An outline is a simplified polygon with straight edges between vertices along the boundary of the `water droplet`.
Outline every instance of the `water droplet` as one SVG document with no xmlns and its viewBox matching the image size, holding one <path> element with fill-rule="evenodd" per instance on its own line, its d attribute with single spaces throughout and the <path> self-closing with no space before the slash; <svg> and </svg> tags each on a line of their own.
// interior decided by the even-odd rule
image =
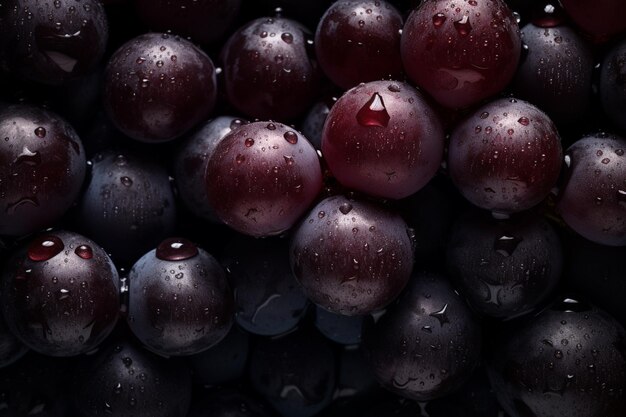
<svg viewBox="0 0 626 417">
<path fill-rule="evenodd" d="M 60 289 L 57 293 L 57 300 L 61 301 L 62 300 L 69 298 L 70 294 L 70 291 L 66 289 Z"/>
<path fill-rule="evenodd" d="M 245 156 L 241 154 L 238 154 L 235 159 L 235 162 L 238 164 L 240 164 L 244 162 L 245 160 Z"/>
<path fill-rule="evenodd" d="M 120 181 L 124 186 L 128 187 L 132 186 L 133 182 L 132 179 L 126 176 L 122 176 L 120 179 Z"/>
<path fill-rule="evenodd" d="M 388 90 L 392 92 L 399 92 L 401 91 L 401 87 L 397 84 L 391 84 L 388 86 Z"/>
<path fill-rule="evenodd" d="M 41 138 L 45 138 L 46 134 L 47 133 L 45 128 L 43 127 L 37 127 L 34 132 L 37 137 Z"/>
<path fill-rule="evenodd" d="M 326 213 L 324 211 L 320 211 L 319 213 L 318 211 L 318 218 L 320 219 L 324 218 Z"/>
<path fill-rule="evenodd" d="M 294 163 L 294 158 L 291 156 L 284 155 L 283 157 L 285 161 L 288 166 L 292 166 Z"/>
<path fill-rule="evenodd" d="M 255 142 L 253 138 L 246 138 L 244 142 L 245 147 L 249 148 L 249 147 L 253 146 Z"/>
<path fill-rule="evenodd" d="M 91 247 L 87 245 L 79 245 L 75 250 L 75 254 L 81 258 L 84 259 L 92 259 L 93 257 L 93 251 Z"/>
<path fill-rule="evenodd" d="M 568 169 L 571 165 L 571 157 L 569 155 L 565 155 L 564 158 L 564 162 L 566 165 Z"/>
<path fill-rule="evenodd" d="M 283 136 L 287 142 L 288 142 L 291 144 L 296 144 L 298 141 L 298 136 L 295 132 L 291 131 L 286 131 Z"/>
<path fill-rule="evenodd" d="M 447 302 L 439 311 L 434 312 L 430 314 L 430 316 L 436 318 L 439 322 L 442 327 L 445 323 L 450 323 L 446 313 L 448 306 Z"/>
<path fill-rule="evenodd" d="M 41 164 L 41 157 L 38 151 L 33 152 L 29 150 L 27 146 L 24 146 L 21 153 L 17 157 L 14 162 L 16 164 L 24 164 L 30 166 L 35 166 Z"/>
<path fill-rule="evenodd" d="M 519 244 L 523 239 L 519 238 L 506 234 L 497 238 L 494 243 L 494 250 L 501 255 L 505 257 L 511 256 Z"/>
<path fill-rule="evenodd" d="M 469 17 L 468 15 L 464 15 L 461 19 L 454 22 L 454 26 L 459 34 L 463 36 L 467 35 L 471 32 L 472 28 L 471 23 L 470 25 Z"/>
<path fill-rule="evenodd" d="M 482 112 L 479 117 L 482 119 L 486 119 L 489 115 L 489 113 L 487 112 Z"/>
<path fill-rule="evenodd" d="M 30 245 L 28 249 L 28 257 L 33 261 L 46 261 L 57 255 L 59 253 L 64 249 L 64 244 L 58 236 L 45 235 L 35 239 Z"/>
<path fill-rule="evenodd" d="M 349 203 L 345 202 L 347 203 L 342 203 L 339 208 L 339 210 L 342 214 L 346 215 L 352 210 L 353 206 Z"/>
<path fill-rule="evenodd" d="M 188 240 L 183 238 L 169 238 L 160 243 L 156 250 L 156 257 L 159 259 L 169 261 L 180 261 L 192 258 L 198 254 L 198 247 Z"/>
<path fill-rule="evenodd" d="M 268 123 L 266 127 L 268 130 L 272 130 L 272 131 L 276 129 L 276 127 L 274 123 Z"/>
<path fill-rule="evenodd" d="M 356 117 L 359 124 L 366 127 L 370 126 L 387 127 L 390 117 L 386 109 L 382 96 L 375 92 L 372 96 L 357 113 Z"/>
<path fill-rule="evenodd" d="M 436 27 L 434 28 L 439 28 L 444 24 L 447 19 L 445 15 L 442 13 L 438 13 L 434 15 L 433 15 L 432 19 L 433 25 Z"/>
<path fill-rule="evenodd" d="M 610 161 L 610 159 L 609 158 L 605 158 L 600 161 L 604 164 L 608 164 Z"/>
<path fill-rule="evenodd" d="M 530 122 L 530 120 L 526 117 L 521 117 L 518 119 L 518 123 L 522 124 L 524 126 L 528 126 Z"/>
<path fill-rule="evenodd" d="M 132 365 L 133 361 L 130 357 L 125 357 L 121 359 L 123 363 L 126 367 L 130 367 Z"/>
<path fill-rule="evenodd" d="M 285 32 L 286 33 L 282 33 L 281 38 L 285 43 L 290 44 L 293 42 L 293 36 L 291 33 Z"/>
</svg>

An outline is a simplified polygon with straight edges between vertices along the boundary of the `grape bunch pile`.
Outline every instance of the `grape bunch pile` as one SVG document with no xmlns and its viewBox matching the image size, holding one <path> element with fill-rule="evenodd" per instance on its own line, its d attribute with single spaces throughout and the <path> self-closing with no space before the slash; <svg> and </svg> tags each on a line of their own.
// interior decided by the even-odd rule
<svg viewBox="0 0 626 417">
<path fill-rule="evenodd" d="M 5 0 L 0 7 L 0 416 L 58 417 L 564 417 L 626 417 L 626 3 L 618 0 Z"/>
</svg>

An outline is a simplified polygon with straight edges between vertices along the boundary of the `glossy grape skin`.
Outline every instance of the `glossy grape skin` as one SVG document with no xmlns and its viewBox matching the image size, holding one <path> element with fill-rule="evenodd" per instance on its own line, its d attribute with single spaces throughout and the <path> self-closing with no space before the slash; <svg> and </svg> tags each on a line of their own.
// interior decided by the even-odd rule
<svg viewBox="0 0 626 417">
<path fill-rule="evenodd" d="M 332 312 L 345 315 L 364 315 L 383 308 L 398 296 L 408 281 L 413 265 L 412 243 L 408 227 L 399 215 L 372 203 L 349 199 L 344 196 L 333 196 L 323 200 L 313 208 L 293 234 L 290 251 L 290 261 L 294 272 L 308 297 L 315 303 Z"/>
<path fill-rule="evenodd" d="M 107 254 L 91 240 L 72 232 L 62 231 L 51 231 L 37 236 L 15 251 L 3 268 L 1 293 L 2 309 L 8 327 L 23 343 L 36 352 L 52 356 L 73 356 L 93 350 L 110 334 L 117 320 L 120 307 L 118 291 L 118 273 Z"/>
<path fill-rule="evenodd" d="M 220 219 L 230 227 L 241 233 L 257 237 L 275 235 L 282 233 L 289 229 L 309 207 L 317 196 L 322 186 L 322 175 L 318 156 L 315 150 L 305 137 L 283 124 L 270 122 L 256 122 L 242 126 L 222 139 L 213 152 L 208 164 L 205 178 L 209 202 Z"/>
<path fill-rule="evenodd" d="M 150 143 L 171 141 L 186 133 L 198 123 L 208 118 L 215 105 L 217 93 L 217 84 L 215 70 L 212 60 L 201 50 L 190 42 L 175 36 L 156 33 L 146 33 L 130 40 L 118 49 L 110 59 L 106 68 L 104 86 L 104 105 L 108 115 L 117 128 L 130 137 L 136 140 Z"/>
<path fill-rule="evenodd" d="M 9 105 L 0 109 L 0 137 L 5 138 L 0 143 L 0 203 L 3 207 L 0 211 L 0 235 L 18 236 L 27 234 L 52 225 L 67 211 L 78 196 L 85 177 L 86 161 L 82 142 L 72 127 L 64 120 L 50 111 L 26 105 Z"/>
<path fill-rule="evenodd" d="M 233 323 L 233 294 L 223 270 L 215 258 L 186 239 L 178 238 L 165 239 L 156 249 L 146 254 L 136 262 L 129 273 L 129 293 L 128 324 L 134 335 L 150 350 L 164 356 L 196 354 L 213 346 L 226 336 Z M 172 254 L 162 254 L 169 250 Z"/>
<path fill-rule="evenodd" d="M 0 44 L 3 63 L 16 75 L 40 83 L 58 85 L 78 75 L 84 75 L 92 71 L 100 61 L 104 53 L 108 38 L 108 28 L 107 19 L 103 6 L 97 1 L 89 1 L 78 4 L 72 0 L 9 0 L 0 6 Z"/>
<path fill-rule="evenodd" d="M 408 84 L 395 81 L 375 81 L 360 85 L 348 91 L 334 104 L 325 122 L 322 137 L 322 153 L 332 173 L 342 185 L 374 196 L 397 199 L 409 196 L 425 185 L 435 174 L 443 157 L 444 133 L 438 117 L 418 91 Z"/>
<path fill-rule="evenodd" d="M 478 109 L 455 128 L 451 136 L 448 155 L 448 167 L 451 178 L 461 193 L 472 203 L 478 207 L 500 213 L 513 213 L 531 208 L 542 201 L 556 184 L 559 176 L 563 157 L 561 141 L 555 125 L 541 110 L 529 103 L 520 100 L 503 98 L 491 102 Z"/>
<path fill-rule="evenodd" d="M 345 345 L 358 345 L 361 341 L 361 336 L 363 324 L 366 316 L 346 316 L 333 313 L 319 306 L 315 306 L 315 326 L 325 337 L 334 342 Z"/>
<path fill-rule="evenodd" d="M 269 417 L 273 415 L 263 404 L 254 398 L 236 389 L 227 387 L 222 387 L 218 388 L 214 388 L 203 391 L 200 398 L 193 403 L 190 412 L 187 417 L 204 417 L 208 416 L 215 417 Z"/>
<path fill-rule="evenodd" d="M 491 360 L 490 379 L 501 404 L 512 417 L 534 416 L 539 417 L 569 416 L 574 417 L 622 417 L 626 412 L 623 387 L 626 382 L 626 334 L 623 328 L 608 314 L 588 304 L 571 299 L 559 298 L 547 309 L 508 332 L 494 348 Z"/>
<path fill-rule="evenodd" d="M 235 296 L 235 321 L 245 330 L 251 333 L 266 336 L 274 336 L 288 332 L 296 327 L 305 314 L 308 304 L 308 300 L 293 274 L 289 260 L 289 246 L 286 240 L 267 238 L 262 240 L 245 237 L 235 237 L 226 247 L 221 263 L 226 271 Z"/>
<path fill-rule="evenodd" d="M 221 38 L 233 23 L 239 12 L 241 0 L 135 0 L 135 6 L 139 17 L 152 31 L 167 32 L 182 36 L 189 37 L 193 42 L 205 44 L 213 42 Z"/>
<path fill-rule="evenodd" d="M 259 18 L 248 23 L 231 35 L 221 52 L 225 90 L 228 100 L 235 108 L 251 118 L 266 120 L 288 121 L 304 113 L 314 101 L 320 85 L 320 74 L 316 63 L 307 49 L 308 41 L 313 37 L 307 29 L 296 21 L 280 18 Z"/>
<path fill-rule="evenodd" d="M 216 223 L 220 222 L 209 203 L 206 191 L 206 186 L 204 177 L 210 156 L 220 140 L 246 122 L 241 119 L 230 116 L 220 116 L 203 125 L 183 142 L 178 149 L 174 161 L 174 174 L 180 197 L 190 211 L 202 219 Z"/>
<path fill-rule="evenodd" d="M 443 276 L 429 273 L 416 273 L 404 293 L 375 324 L 365 327 L 363 337 L 363 348 L 378 380 L 384 387 L 400 395 L 414 400 L 425 401 L 441 397 L 457 389 L 469 378 L 481 355 L 481 329 L 468 307 Z"/>
<path fill-rule="evenodd" d="M 447 252 L 447 263 L 450 274 L 470 303 L 476 310 L 486 315 L 500 319 L 511 319 L 531 312 L 551 294 L 561 278 L 563 259 L 561 244 L 557 234 L 547 221 L 536 216 L 530 215 L 498 221 L 485 212 L 469 212 L 458 220 L 453 229 Z"/>
<path fill-rule="evenodd" d="M 620 0 L 598 0 L 592 3 L 582 0 L 561 0 L 563 7 L 572 20 L 584 31 L 590 35 L 595 42 L 603 42 L 621 33 L 626 32 L 626 22 L 623 18 L 626 13 L 626 3 Z"/>
<path fill-rule="evenodd" d="M 115 340 L 81 365 L 74 377 L 71 392 L 76 417 L 110 416 L 115 417 L 137 417 L 141 416 L 162 417 L 185 417 L 189 409 L 191 398 L 191 374 L 185 364 L 178 359 L 165 359 L 145 350 L 129 340 Z"/>
<path fill-rule="evenodd" d="M 236 381 L 244 376 L 249 355 L 250 338 L 248 333 L 240 329 L 237 325 L 233 325 L 227 335 L 219 342 L 210 348 L 199 353 L 188 357 L 190 366 L 194 374 L 194 379 L 204 385 L 216 386 L 225 384 Z"/>
<path fill-rule="evenodd" d="M 604 57 L 601 68 L 599 89 L 601 102 L 604 112 L 615 125 L 626 133 L 626 119 L 624 115 L 626 112 L 626 41 L 621 41 L 616 44 L 608 51 Z"/>
<path fill-rule="evenodd" d="M 400 55 L 400 39 L 403 20 L 399 11 L 386 1 L 362 0 L 341 0 L 334 3 L 328 8 L 318 24 L 315 36 L 315 47 L 317 59 L 322 70 L 335 84 L 346 90 L 361 83 L 383 79 L 399 79 L 402 75 L 402 63 Z"/>
<path fill-rule="evenodd" d="M 175 226 L 176 214 L 173 191 L 167 173 L 164 168 L 146 156 L 141 157 L 131 152 L 107 150 L 94 156 L 90 181 L 81 199 L 77 214 L 78 227 L 87 235 L 101 244 L 119 265 L 132 265 L 135 261 L 172 232 Z"/>
<path fill-rule="evenodd" d="M 518 25 L 511 11 L 502 0 L 473 0 L 467 3 L 450 0 L 425 1 L 409 15 L 404 27 L 401 40 L 401 53 L 405 71 L 410 79 L 430 94 L 437 102 L 446 107 L 455 109 L 468 107 L 501 91 L 510 81 L 514 75 L 520 58 L 521 42 Z"/>
<path fill-rule="evenodd" d="M 516 74 L 514 82 L 516 96 L 529 101 L 543 110 L 560 126 L 585 120 L 591 105 L 592 77 L 594 62 L 592 51 L 587 42 L 568 26 L 562 25 L 554 27 L 541 27 L 530 23 L 522 28 L 521 32 L 523 41 L 528 48 L 524 58 Z"/>
<path fill-rule="evenodd" d="M 626 246 L 626 158 L 624 154 L 626 147 L 626 140 L 620 136 L 599 134 L 586 136 L 577 141 L 567 149 L 565 159 L 567 168 L 566 180 L 559 193 L 557 209 L 565 222 L 577 233 L 594 242 L 611 246 Z"/>
<path fill-rule="evenodd" d="M 260 394 L 284 417 L 310 417 L 316 414 L 328 405 L 331 401 L 335 383 L 335 360 L 333 352 L 328 342 L 316 332 L 305 329 L 301 329 L 278 338 L 266 339 L 259 339 L 251 353 L 250 366 L 250 378 L 253 388 Z"/>
</svg>

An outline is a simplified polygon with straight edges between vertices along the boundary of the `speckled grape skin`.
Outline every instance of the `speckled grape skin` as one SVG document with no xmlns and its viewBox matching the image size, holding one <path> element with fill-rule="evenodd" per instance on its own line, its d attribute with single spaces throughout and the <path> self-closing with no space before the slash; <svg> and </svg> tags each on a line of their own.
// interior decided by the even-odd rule
<svg viewBox="0 0 626 417">
<path fill-rule="evenodd" d="M 330 311 L 345 315 L 360 315 L 367 314 L 384 307 L 397 297 L 408 281 L 413 267 L 413 252 L 409 229 L 400 216 L 369 202 L 352 200 L 342 196 L 334 196 L 323 200 L 313 208 L 293 234 L 290 251 L 291 265 L 297 278 L 309 298 L 315 303 Z"/>
<path fill-rule="evenodd" d="M 566 181 L 560 192 L 557 208 L 562 217 L 569 226 L 584 237 L 597 243 L 614 246 L 626 246 L 626 156 L 626 139 L 613 135 L 591 135 L 580 139 L 566 150 Z"/>
<path fill-rule="evenodd" d="M 498 99 L 476 110 L 452 131 L 448 155 L 448 167 L 451 178 L 459 190 L 470 202 L 479 207 L 499 213 L 512 213 L 528 209 L 540 203 L 550 192 L 558 180 L 563 158 L 561 140 L 555 125 L 546 114 L 531 104 L 520 100 L 510 99 Z"/>
<path fill-rule="evenodd" d="M 313 147 L 304 136 L 284 124 L 269 122 L 255 122 L 240 127 L 222 139 L 213 152 L 207 167 L 205 178 L 209 200 L 217 215 L 225 224 L 242 233 L 257 237 L 280 234 L 292 227 L 313 202 L 322 188 L 322 175 L 318 155 Z"/>
<path fill-rule="evenodd" d="M 217 92 L 215 68 L 210 58 L 201 50 L 190 42 L 175 36 L 156 33 L 147 33 L 132 39 L 118 49 L 110 59 L 106 68 L 104 86 L 104 105 L 108 115 L 117 128 L 131 138 L 149 143 L 170 141 L 184 134 L 201 121 L 209 117 L 215 104 Z"/>
<path fill-rule="evenodd" d="M 503 89 L 513 77 L 520 58 L 521 43 L 518 25 L 512 13 L 502 0 L 436 0 L 424 2 L 408 16 L 401 39 L 401 50 L 404 67 L 409 78 L 425 90 L 438 102 L 447 108 L 465 108 L 495 94 Z"/>
<path fill-rule="evenodd" d="M 490 361 L 490 379 L 500 402 L 507 412 L 514 417 L 534 416 L 539 417 L 620 417 L 626 414 L 626 405 L 624 389 L 626 382 L 626 332 L 611 316 L 595 307 L 573 299 L 559 298 L 547 309 L 500 335 L 500 340 L 494 346 Z"/>
<path fill-rule="evenodd" d="M 395 81 L 375 81 L 360 85 L 348 91 L 333 105 L 327 117 L 322 134 L 322 153 L 332 173 L 342 185 L 378 197 L 398 199 L 406 197 L 418 191 L 434 176 L 443 158 L 444 134 L 439 118 L 419 92 L 408 84 Z M 371 101 L 373 97 L 379 97 L 387 115 L 385 119 L 368 122 L 376 125 L 367 125 L 359 116 Z"/>
</svg>

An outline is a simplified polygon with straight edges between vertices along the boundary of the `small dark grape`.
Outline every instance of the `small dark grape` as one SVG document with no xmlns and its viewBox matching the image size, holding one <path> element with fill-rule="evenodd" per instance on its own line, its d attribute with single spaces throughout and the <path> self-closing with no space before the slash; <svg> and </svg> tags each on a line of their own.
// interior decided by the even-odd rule
<svg viewBox="0 0 626 417">
<path fill-rule="evenodd" d="M 315 311 L 315 326 L 325 337 L 334 342 L 345 345 L 360 345 L 363 322 L 366 316 L 347 316 L 333 313 L 317 305 Z"/>
<path fill-rule="evenodd" d="M 78 3 L 72 0 L 10 0 L 0 4 L 0 42 L 3 63 L 14 73 L 24 78 L 44 84 L 60 84 L 79 75 L 84 75 L 92 71 L 100 61 L 104 53 L 108 38 L 108 27 L 107 18 L 103 7 L 98 0 Z"/>
<path fill-rule="evenodd" d="M 278 338 L 258 340 L 251 354 L 250 365 L 250 378 L 254 389 L 258 392 L 284 417 L 310 417 L 316 414 L 324 408 L 331 402 L 335 383 L 335 361 L 334 354 L 330 346 L 323 337 L 312 331 L 302 329 Z"/>
<path fill-rule="evenodd" d="M 614 246 L 626 246 L 626 158 L 624 154 L 626 150 L 626 140 L 618 136 L 600 134 L 583 137 L 566 150 L 565 163 L 567 168 L 566 181 L 560 192 L 557 208 L 563 219 L 572 229 L 584 237 L 597 243 Z"/>
<path fill-rule="evenodd" d="M 571 18 L 582 30 L 591 35 L 594 40 L 598 42 L 603 42 L 619 34 L 626 32 L 626 22 L 623 18 L 626 14 L 626 4 L 621 0 L 597 0 L 592 3 L 584 0 L 561 0 L 562 5 L 567 13 Z"/>
<path fill-rule="evenodd" d="M 447 252 L 448 269 L 462 292 L 474 308 L 484 314 L 501 319 L 509 319 L 529 313 L 547 298 L 559 282 L 561 276 L 563 260 L 561 244 L 557 234 L 546 220 L 531 215 L 498 221 L 488 214 L 481 212 L 471 212 L 457 221 L 452 233 Z"/>
<path fill-rule="evenodd" d="M 330 105 L 324 101 L 319 101 L 312 106 L 300 126 L 302 132 L 309 140 L 316 150 L 321 150 L 322 133 L 325 122 L 330 110 Z"/>
<path fill-rule="evenodd" d="M 530 103 L 514 99 L 498 99 L 476 110 L 454 129 L 450 140 L 448 156 L 448 167 L 451 178 L 461 193 L 476 206 L 499 213 L 513 213 L 528 209 L 538 204 L 549 194 L 559 178 L 563 157 L 561 140 L 555 125 L 545 113 Z"/>
<path fill-rule="evenodd" d="M 599 87 L 602 106 L 604 112 L 615 125 L 620 129 L 626 133 L 626 117 L 623 116 L 626 114 L 626 39 L 614 45 L 612 49 L 607 52 L 602 62 Z"/>
<path fill-rule="evenodd" d="M 325 199 L 312 209 L 293 234 L 290 253 L 293 271 L 308 297 L 315 303 L 332 312 L 347 315 L 364 315 L 384 307 L 397 297 L 408 281 L 413 267 L 412 241 L 408 227 L 399 215 L 374 204 L 363 201 L 349 199 L 343 196 L 333 196 Z"/>
<path fill-rule="evenodd" d="M 98 416 L 125 417 L 147 416 L 154 417 L 185 417 L 189 409 L 191 398 L 191 373 L 184 363 L 175 359 L 165 359 L 147 351 L 129 341 L 116 340 L 93 356 L 87 358 L 75 375 L 71 391 L 76 417 L 94 417 Z"/>
<path fill-rule="evenodd" d="M 0 151 L 0 202 L 2 206 L 0 213 L 0 235 L 18 236 L 27 234 L 52 225 L 68 210 L 78 196 L 85 177 L 86 169 L 86 159 L 82 142 L 72 127 L 64 120 L 55 114 L 46 110 L 24 105 L 11 105 L 0 108 Z"/>
<path fill-rule="evenodd" d="M 315 38 L 316 56 L 323 71 L 334 83 L 344 89 L 348 89 L 361 83 L 383 79 L 399 79 L 402 75 L 402 63 L 400 55 L 400 39 L 403 22 L 401 14 L 395 7 L 384 0 L 341 0 L 333 3 L 318 23 Z"/>
<path fill-rule="evenodd" d="M 222 50 L 222 57 L 225 91 L 229 101 L 235 108 L 252 118 L 286 121 L 303 114 L 310 106 L 318 93 L 320 79 L 317 64 L 311 57 L 307 51 L 309 41 L 312 37 L 308 29 L 295 21 L 279 18 L 260 18 L 250 22 L 232 34 Z"/>
<path fill-rule="evenodd" d="M 424 186 L 435 174 L 443 158 L 444 133 L 438 117 L 418 91 L 408 84 L 395 81 L 376 81 L 357 86 L 344 94 L 333 106 L 325 122 L 322 137 L 322 153 L 333 174 L 342 185 L 378 197 L 399 199 L 414 193 Z"/>
<path fill-rule="evenodd" d="M 63 231 L 53 231 L 39 235 L 15 251 L 3 267 L 1 295 L 3 313 L 8 327 L 26 346 L 40 353 L 52 356 L 72 356 L 92 351 L 110 334 L 117 320 L 120 307 L 118 274 L 108 255 L 91 240 L 75 233 Z"/>
<path fill-rule="evenodd" d="M 437 0 L 424 2 L 409 15 L 404 27 L 401 40 L 401 49 L 404 68 L 410 79 L 425 90 L 438 102 L 447 108 L 466 108 L 501 91 L 513 77 L 520 58 L 521 46 L 519 27 L 511 11 L 502 0 L 473 0 L 466 2 L 451 0 Z"/>
<path fill-rule="evenodd" d="M 213 152 L 208 164 L 205 178 L 209 202 L 220 219 L 229 226 L 242 233 L 257 237 L 281 234 L 290 228 L 309 207 L 317 196 L 322 186 L 322 175 L 318 156 L 315 150 L 305 137 L 283 124 L 270 122 L 255 122 L 240 127 L 222 139 Z"/>
<path fill-rule="evenodd" d="M 116 51 L 109 61 L 106 69 L 104 85 L 104 104 L 108 115 L 117 128 L 131 138 L 148 143 L 171 141 L 186 133 L 198 123 L 207 119 L 214 107 L 217 93 L 217 84 L 214 64 L 210 58 L 201 50 L 189 41 L 167 34 L 147 33 L 130 40 Z"/>
<path fill-rule="evenodd" d="M 375 324 L 365 327 L 363 337 L 363 348 L 378 380 L 384 387 L 402 396 L 419 401 L 431 400 L 453 392 L 468 380 L 480 357 L 481 351 L 481 329 L 468 307 L 443 276 L 419 272 L 413 276 L 408 288 L 402 295 Z"/>
<path fill-rule="evenodd" d="M 161 242 L 157 248 L 147 253 L 135 263 L 129 273 L 129 291 L 128 324 L 134 335 L 145 344 L 148 349 L 165 356 L 196 354 L 213 346 L 226 336 L 233 322 L 233 295 L 222 268 L 212 256 L 184 238 L 170 238 Z"/>
<path fill-rule="evenodd" d="M 500 402 L 508 413 L 515 417 L 535 416 L 540 417 L 566 416 L 575 417 L 617 417 L 626 415 L 626 405 L 624 389 L 626 382 L 626 334 L 623 328 L 605 312 L 583 302 L 568 298 L 560 298 L 547 309 L 509 331 L 494 348 L 491 360 L 490 379 Z"/>
</svg>

